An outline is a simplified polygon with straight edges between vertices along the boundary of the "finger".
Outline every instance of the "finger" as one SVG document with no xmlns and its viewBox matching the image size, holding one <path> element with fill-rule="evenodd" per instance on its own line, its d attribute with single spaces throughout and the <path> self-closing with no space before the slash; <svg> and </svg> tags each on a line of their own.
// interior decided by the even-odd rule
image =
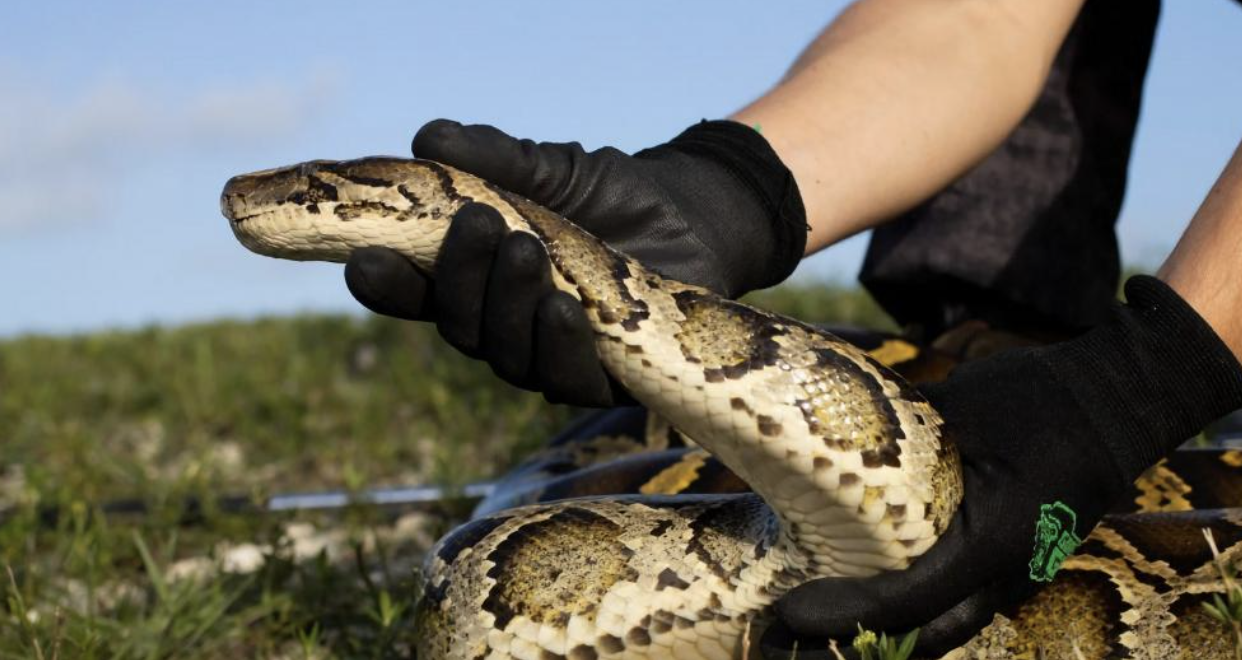
<svg viewBox="0 0 1242 660">
<path fill-rule="evenodd" d="M 359 302 L 375 313 L 408 320 L 429 320 L 432 316 L 432 280 L 419 272 L 412 262 L 393 250 L 381 247 L 367 247 L 354 250 L 346 264 L 345 278 L 348 289 Z"/>
<path fill-rule="evenodd" d="M 993 620 L 996 614 L 1030 596 L 1029 581 L 1024 584 L 998 584 L 973 594 L 916 631 L 916 649 L 921 657 L 940 657 L 966 643 Z M 831 643 L 830 638 L 799 636 L 778 620 L 764 634 L 760 643 L 765 659 L 836 657 L 827 651 Z M 858 627 L 839 639 L 838 648 L 845 658 L 856 657 L 853 648 L 846 651 Z M 863 627 L 903 641 L 909 631 L 894 634 L 897 629 L 892 626 L 869 628 Z"/>
<path fill-rule="evenodd" d="M 530 140 L 519 140 L 490 125 L 464 125 L 447 119 L 438 119 L 424 125 L 413 138 L 412 151 L 414 156 L 446 163 L 480 177 L 508 190 L 554 208 L 570 177 L 572 154 L 582 154 L 582 148 L 575 144 L 536 143 Z"/>
<path fill-rule="evenodd" d="M 513 232 L 501 241 L 490 275 L 483 314 L 481 345 L 483 354 L 500 377 L 519 387 L 529 387 L 531 360 L 534 347 L 534 329 L 536 309 L 540 300 L 554 291 L 551 279 L 548 256 L 542 244 L 533 236 L 524 232 Z"/>
<path fill-rule="evenodd" d="M 1004 611 L 1028 599 L 1037 590 L 1029 580 L 1013 580 L 992 585 L 974 594 L 921 628 L 918 635 L 916 647 L 924 656 L 939 657 L 964 644 L 993 621 L 996 613 Z"/>
<path fill-rule="evenodd" d="M 759 646 L 764 660 L 856 660 L 860 656 L 852 647 L 850 641 L 838 641 L 834 650 L 832 640 L 824 637 L 799 637 L 780 621 L 774 621 L 763 634 L 760 639 Z"/>
<path fill-rule="evenodd" d="M 846 637 L 856 632 L 859 624 L 868 629 L 912 629 L 937 617 L 965 599 L 989 580 L 995 579 L 999 553 L 971 540 L 987 537 L 971 534 L 970 515 L 962 508 L 946 532 L 926 554 L 920 557 L 906 570 L 885 572 L 869 578 L 822 578 L 799 585 L 776 602 L 776 610 L 780 619 L 799 635 L 834 637 Z"/>
<path fill-rule="evenodd" d="M 508 230 L 498 211 L 488 206 L 471 202 L 457 212 L 447 232 L 436 265 L 435 303 L 437 327 L 446 341 L 469 356 L 478 357 L 484 301 L 490 271 L 495 260 L 498 247 Z"/>
<path fill-rule="evenodd" d="M 579 302 L 567 293 L 557 291 L 541 299 L 537 310 L 534 372 L 534 379 L 549 402 L 591 407 L 607 407 L 615 405 L 611 382 L 597 356 L 594 341 L 594 333 Z"/>
</svg>

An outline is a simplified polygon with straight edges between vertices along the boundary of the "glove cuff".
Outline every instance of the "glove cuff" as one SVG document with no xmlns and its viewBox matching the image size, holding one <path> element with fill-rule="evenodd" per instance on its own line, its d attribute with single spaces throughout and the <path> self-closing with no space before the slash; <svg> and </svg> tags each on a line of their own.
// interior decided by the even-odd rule
<svg viewBox="0 0 1242 660">
<path fill-rule="evenodd" d="M 707 159 L 719 165 L 757 201 L 768 220 L 773 248 L 770 258 L 762 259 L 762 271 L 747 278 L 755 280 L 742 283 L 741 290 L 755 290 L 772 286 L 786 279 L 794 270 L 804 255 L 809 228 L 799 188 L 792 174 L 766 140 L 754 129 L 737 122 L 726 120 L 703 121 L 687 129 L 663 146 L 687 155 Z"/>
<path fill-rule="evenodd" d="M 1141 275 L 1130 278 L 1124 287 L 1128 303 L 1115 307 L 1109 321 L 1074 340 L 1050 347 L 1042 355 L 1046 365 L 1060 374 L 1061 380 L 1075 397 L 1126 480 L 1132 480 L 1215 419 L 1242 406 L 1242 365 L 1209 325 L 1176 292 L 1156 278 Z"/>
</svg>

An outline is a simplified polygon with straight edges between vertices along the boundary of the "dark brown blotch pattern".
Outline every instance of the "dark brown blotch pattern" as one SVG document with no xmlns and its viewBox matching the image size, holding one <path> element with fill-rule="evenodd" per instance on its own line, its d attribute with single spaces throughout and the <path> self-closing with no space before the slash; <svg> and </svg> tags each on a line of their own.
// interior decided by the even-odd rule
<svg viewBox="0 0 1242 660">
<path fill-rule="evenodd" d="M 304 206 L 314 206 L 321 202 L 335 202 L 340 198 L 336 187 L 312 174 L 308 174 L 304 179 L 305 185 L 290 193 L 285 200 L 277 203 L 286 203 Z"/>
<path fill-rule="evenodd" d="M 878 379 L 842 352 L 831 348 L 822 348 L 815 351 L 818 377 L 806 385 L 809 396 L 799 406 L 811 432 L 821 437 L 828 448 L 859 452 L 864 466 L 871 468 L 900 467 L 901 450 L 898 441 L 907 437 L 895 408 Z M 834 412 L 840 409 L 850 410 L 852 414 L 847 421 Z"/>
<path fill-rule="evenodd" d="M 766 504 L 756 495 L 747 495 L 728 500 L 725 504 L 707 510 L 697 516 L 691 523 L 692 535 L 687 547 L 690 553 L 699 558 L 713 574 L 726 581 L 734 580 L 754 557 L 744 550 L 748 547 L 757 546 L 766 550 L 776 529 L 769 526 L 772 516 Z"/>
<path fill-rule="evenodd" d="M 647 646 L 651 644 L 651 637 L 646 628 L 640 627 L 635 627 L 626 633 L 625 641 L 627 645 L 640 646 Z"/>
<path fill-rule="evenodd" d="M 677 336 L 683 356 L 689 363 L 701 366 L 706 382 L 713 383 L 740 378 L 747 374 L 776 364 L 780 358 L 781 346 L 774 340 L 785 332 L 784 326 L 775 322 L 775 318 L 746 306 L 706 295 L 696 291 L 681 291 L 672 295 L 683 317 Z"/>
<path fill-rule="evenodd" d="M 605 325 L 618 325 L 627 332 L 636 332 L 651 315 L 647 302 L 634 298 L 624 283 L 635 277 L 625 257 L 565 219 L 529 201 L 493 186 L 493 191 L 505 200 L 543 242 L 554 265 L 563 276 L 577 288 L 583 307 L 595 312 L 600 322 Z"/>
<path fill-rule="evenodd" d="M 758 429 L 762 435 L 772 437 L 779 436 L 782 432 L 782 425 L 769 416 L 763 415 L 757 415 L 756 420 Z"/>
<path fill-rule="evenodd" d="M 582 508 L 569 507 L 542 521 L 530 523 L 514 531 L 492 551 L 488 559 L 496 563 L 487 574 L 495 582 L 483 604 L 483 609 L 496 616 L 496 626 L 503 628 L 515 616 L 521 615 L 539 623 L 557 623 L 562 617 L 589 614 L 612 585 L 619 581 L 637 579 L 637 573 L 628 563 L 633 553 L 620 542 L 621 527 L 603 516 Z"/>
<path fill-rule="evenodd" d="M 382 202 L 371 200 L 360 200 L 336 205 L 333 211 L 337 218 L 343 221 L 348 222 L 365 215 L 378 215 L 396 218 L 400 222 L 408 218 L 401 210 Z"/>
<path fill-rule="evenodd" d="M 670 568 L 665 568 L 658 574 L 656 590 L 661 591 L 667 588 L 672 588 L 682 590 L 689 588 L 690 583 L 680 577 L 677 572 Z"/>
<path fill-rule="evenodd" d="M 610 634 L 603 634 L 598 639 L 597 644 L 604 653 L 612 654 L 619 653 L 625 650 L 625 643 L 619 638 Z"/>
</svg>

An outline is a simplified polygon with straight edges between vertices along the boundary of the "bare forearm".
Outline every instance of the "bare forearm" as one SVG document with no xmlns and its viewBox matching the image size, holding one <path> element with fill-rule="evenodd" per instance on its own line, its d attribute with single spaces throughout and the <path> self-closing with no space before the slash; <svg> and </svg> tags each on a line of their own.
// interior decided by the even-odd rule
<svg viewBox="0 0 1242 660">
<path fill-rule="evenodd" d="M 942 188 L 997 146 L 1025 114 L 1041 88 L 1053 58 L 1083 0 L 861 0 L 846 11 L 809 46 L 777 87 L 733 117 L 739 121 L 758 126 L 799 181 L 811 228 L 808 253 L 893 217 Z"/>
<path fill-rule="evenodd" d="M 1185 299 L 1202 316 L 1238 357 L 1242 360 L 1242 146 L 1241 144 L 1205 199 L 1172 253 L 1157 274 Z"/>
</svg>

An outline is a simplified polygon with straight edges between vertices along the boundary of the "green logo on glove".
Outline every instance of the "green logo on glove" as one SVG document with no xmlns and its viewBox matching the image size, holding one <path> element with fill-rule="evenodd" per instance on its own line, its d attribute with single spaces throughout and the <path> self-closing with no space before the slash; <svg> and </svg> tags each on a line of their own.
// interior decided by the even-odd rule
<svg viewBox="0 0 1242 660">
<path fill-rule="evenodd" d="M 1083 541 L 1076 533 L 1077 516 L 1074 511 L 1062 502 L 1058 501 L 1051 504 L 1042 505 L 1036 527 L 1034 552 L 1029 565 L 1029 576 L 1034 582 L 1049 582 L 1064 562 Z"/>
</svg>

